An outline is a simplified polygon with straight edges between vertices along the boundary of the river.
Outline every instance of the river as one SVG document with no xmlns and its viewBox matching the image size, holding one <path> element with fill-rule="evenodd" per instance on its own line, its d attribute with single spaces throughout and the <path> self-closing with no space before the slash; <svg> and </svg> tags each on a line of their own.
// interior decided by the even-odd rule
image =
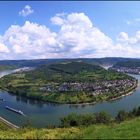
<svg viewBox="0 0 140 140">
<path fill-rule="evenodd" d="M 115 101 L 98 103 L 94 105 L 71 105 L 65 104 L 61 105 L 49 103 L 43 103 L 45 102 L 31 100 L 24 97 L 20 97 L 6 92 L 4 91 L 0 91 L 0 98 L 4 98 L 6 100 L 5 102 L 1 101 L 0 102 L 0 116 L 6 119 L 14 124 L 18 126 L 23 126 L 29 124 L 33 125 L 32 126 L 40 128 L 52 125 L 59 125 L 60 123 L 60 118 L 65 116 L 71 113 L 85 113 L 96 112 L 105 111 L 112 115 L 113 116 L 115 116 L 119 110 L 123 109 L 127 111 L 131 110 L 135 107 L 136 107 L 140 106 L 140 75 L 130 75 L 138 79 L 138 86 L 135 92 L 132 94 L 128 96 L 122 98 Z M 26 115 L 27 116 L 22 116 L 6 109 L 5 108 L 7 105 L 16 109 L 22 110 Z M 11 70 L 9 71 L 0 72 L 0 77 L 14 72 Z"/>
</svg>

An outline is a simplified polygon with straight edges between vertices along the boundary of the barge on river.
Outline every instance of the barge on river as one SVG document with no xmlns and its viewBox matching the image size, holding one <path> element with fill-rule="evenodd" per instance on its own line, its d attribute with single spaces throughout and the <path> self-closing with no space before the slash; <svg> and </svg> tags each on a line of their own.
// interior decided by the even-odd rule
<svg viewBox="0 0 140 140">
<path fill-rule="evenodd" d="M 17 110 L 8 106 L 5 107 L 5 108 L 18 114 L 22 115 L 26 116 L 25 115 L 21 110 Z"/>
</svg>

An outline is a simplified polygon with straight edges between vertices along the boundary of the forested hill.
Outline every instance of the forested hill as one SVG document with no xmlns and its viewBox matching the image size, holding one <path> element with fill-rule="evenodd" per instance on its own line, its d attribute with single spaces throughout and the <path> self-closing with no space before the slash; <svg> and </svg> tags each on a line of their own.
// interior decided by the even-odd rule
<svg viewBox="0 0 140 140">
<path fill-rule="evenodd" d="M 122 61 L 132 60 L 129 58 L 119 58 L 107 57 L 105 58 L 84 58 L 68 59 L 40 59 L 24 60 L 0 60 L 0 66 L 4 66 L 3 67 L 7 66 L 14 67 L 12 66 L 17 67 L 25 67 L 23 66 L 30 67 L 35 67 L 43 65 L 47 65 L 59 63 L 64 62 L 75 61 L 75 62 L 79 61 L 91 64 L 94 64 L 102 66 L 107 66 L 105 65 L 109 66 L 107 65 L 111 66 L 114 65 L 118 62 L 124 62 Z"/>
<path fill-rule="evenodd" d="M 54 82 L 80 82 L 91 81 L 104 80 L 108 80 L 123 79 L 128 78 L 128 76 L 124 74 L 118 73 L 119 72 L 108 71 L 101 67 L 97 65 L 93 65 L 82 62 L 68 61 L 70 62 L 63 62 L 58 64 L 44 65 L 35 69 L 36 70 L 30 71 L 25 73 L 25 78 L 29 79 L 30 80 L 38 80 L 40 79 L 47 82 L 53 81 Z"/>
<path fill-rule="evenodd" d="M 133 60 L 121 61 L 116 63 L 113 67 L 116 68 L 123 67 L 132 68 L 136 68 L 140 67 L 140 60 L 136 59 L 136 61 L 134 58 Z"/>
</svg>

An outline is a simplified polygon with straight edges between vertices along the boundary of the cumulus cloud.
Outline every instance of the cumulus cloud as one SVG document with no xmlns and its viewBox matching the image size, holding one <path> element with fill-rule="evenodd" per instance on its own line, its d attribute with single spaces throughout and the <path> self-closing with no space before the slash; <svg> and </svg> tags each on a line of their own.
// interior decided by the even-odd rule
<svg viewBox="0 0 140 140">
<path fill-rule="evenodd" d="M 6 54 L 8 55 L 8 59 L 16 59 L 49 58 L 70 58 L 91 57 L 89 58 L 98 57 L 112 57 L 110 56 L 119 57 L 121 56 L 126 57 L 135 57 L 140 55 L 140 50 L 138 46 L 140 42 L 140 31 L 136 32 L 135 36 L 129 37 L 127 33 L 123 32 L 120 33 L 117 38 L 118 42 L 116 43 L 108 36 L 104 33 L 92 23 L 88 16 L 83 13 L 73 13 L 69 14 L 63 13 L 59 13 L 50 19 L 54 26 L 58 26 L 59 29 L 58 32 L 53 32 L 48 28 L 44 25 L 41 25 L 27 21 L 22 26 L 16 25 L 11 25 L 4 34 L 5 35 L 0 36 L 0 53 L 3 54 L 3 58 L 7 58 Z"/>
<path fill-rule="evenodd" d="M 140 31 L 137 31 L 134 36 L 128 37 L 128 34 L 124 32 L 122 32 L 119 34 L 117 39 L 119 39 L 117 40 L 121 42 L 125 42 L 125 44 L 127 44 L 129 46 L 136 46 L 140 45 Z"/>
<path fill-rule="evenodd" d="M 118 35 L 118 39 L 117 37 L 118 41 L 122 41 L 123 42 L 128 40 L 128 34 L 124 32 L 122 32 Z"/>
<path fill-rule="evenodd" d="M 13 25 L 7 30 L 3 36 L 4 43 L 10 48 L 11 53 L 15 54 L 15 56 L 20 54 L 20 56 L 24 58 L 24 57 L 31 58 L 37 57 L 43 54 L 44 55 L 46 54 L 47 56 L 47 52 L 55 51 L 54 50 L 56 45 L 56 41 L 55 36 L 56 38 L 56 33 L 51 32 L 47 27 L 43 25 L 39 25 L 36 23 L 32 23 L 28 21 L 27 20 L 23 26 L 15 25 Z"/>
<path fill-rule="evenodd" d="M 8 50 L 7 46 L 3 45 L 5 44 L 0 43 L 0 53 L 8 53 L 9 52 L 9 48 Z"/>
<path fill-rule="evenodd" d="M 57 13 L 54 17 L 50 17 L 52 18 L 50 19 L 52 23 L 52 24 L 56 25 L 60 25 L 64 24 L 65 20 L 63 18 L 68 14 L 64 13 Z"/>
<path fill-rule="evenodd" d="M 52 19 L 56 19 L 59 17 L 60 20 L 61 18 L 61 25 L 56 23 L 56 21 L 54 22 L 53 23 L 60 26 L 60 29 L 58 33 L 57 34 L 57 40 L 60 52 L 64 52 L 65 54 L 70 51 L 69 55 L 65 55 L 67 56 L 74 57 L 80 57 L 89 56 L 94 57 L 96 54 L 98 52 L 96 51 L 101 49 L 104 50 L 111 47 L 112 45 L 112 40 L 97 28 L 93 26 L 93 25 L 90 19 L 83 13 L 72 13 L 70 14 L 62 17 L 57 15 Z"/>
<path fill-rule="evenodd" d="M 30 7 L 32 6 L 26 5 L 19 13 L 19 15 L 23 16 L 24 17 L 25 17 L 33 13 L 35 11 Z"/>
</svg>

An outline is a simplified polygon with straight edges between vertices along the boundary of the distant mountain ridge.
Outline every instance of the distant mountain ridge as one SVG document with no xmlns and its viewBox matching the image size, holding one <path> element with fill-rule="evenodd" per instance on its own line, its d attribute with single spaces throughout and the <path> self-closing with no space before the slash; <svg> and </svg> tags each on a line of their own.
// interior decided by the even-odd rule
<svg viewBox="0 0 140 140">
<path fill-rule="evenodd" d="M 140 60 L 134 59 L 133 60 L 121 61 L 117 62 L 113 67 L 118 68 L 116 67 L 121 67 L 134 68 L 140 67 Z"/>
<path fill-rule="evenodd" d="M 40 59 L 24 60 L 0 60 L 0 65 L 3 66 L 7 66 L 11 65 L 9 66 L 24 67 L 24 66 L 31 67 L 35 67 L 43 65 L 46 65 L 64 62 L 75 61 L 79 61 L 91 64 L 99 65 L 103 67 L 110 66 L 112 66 L 119 62 L 123 62 L 128 61 L 135 60 L 140 62 L 140 59 L 132 58 L 128 58 L 112 57 L 107 57 L 103 58 L 77 58 L 69 59 L 65 58 L 59 59 Z"/>
</svg>

